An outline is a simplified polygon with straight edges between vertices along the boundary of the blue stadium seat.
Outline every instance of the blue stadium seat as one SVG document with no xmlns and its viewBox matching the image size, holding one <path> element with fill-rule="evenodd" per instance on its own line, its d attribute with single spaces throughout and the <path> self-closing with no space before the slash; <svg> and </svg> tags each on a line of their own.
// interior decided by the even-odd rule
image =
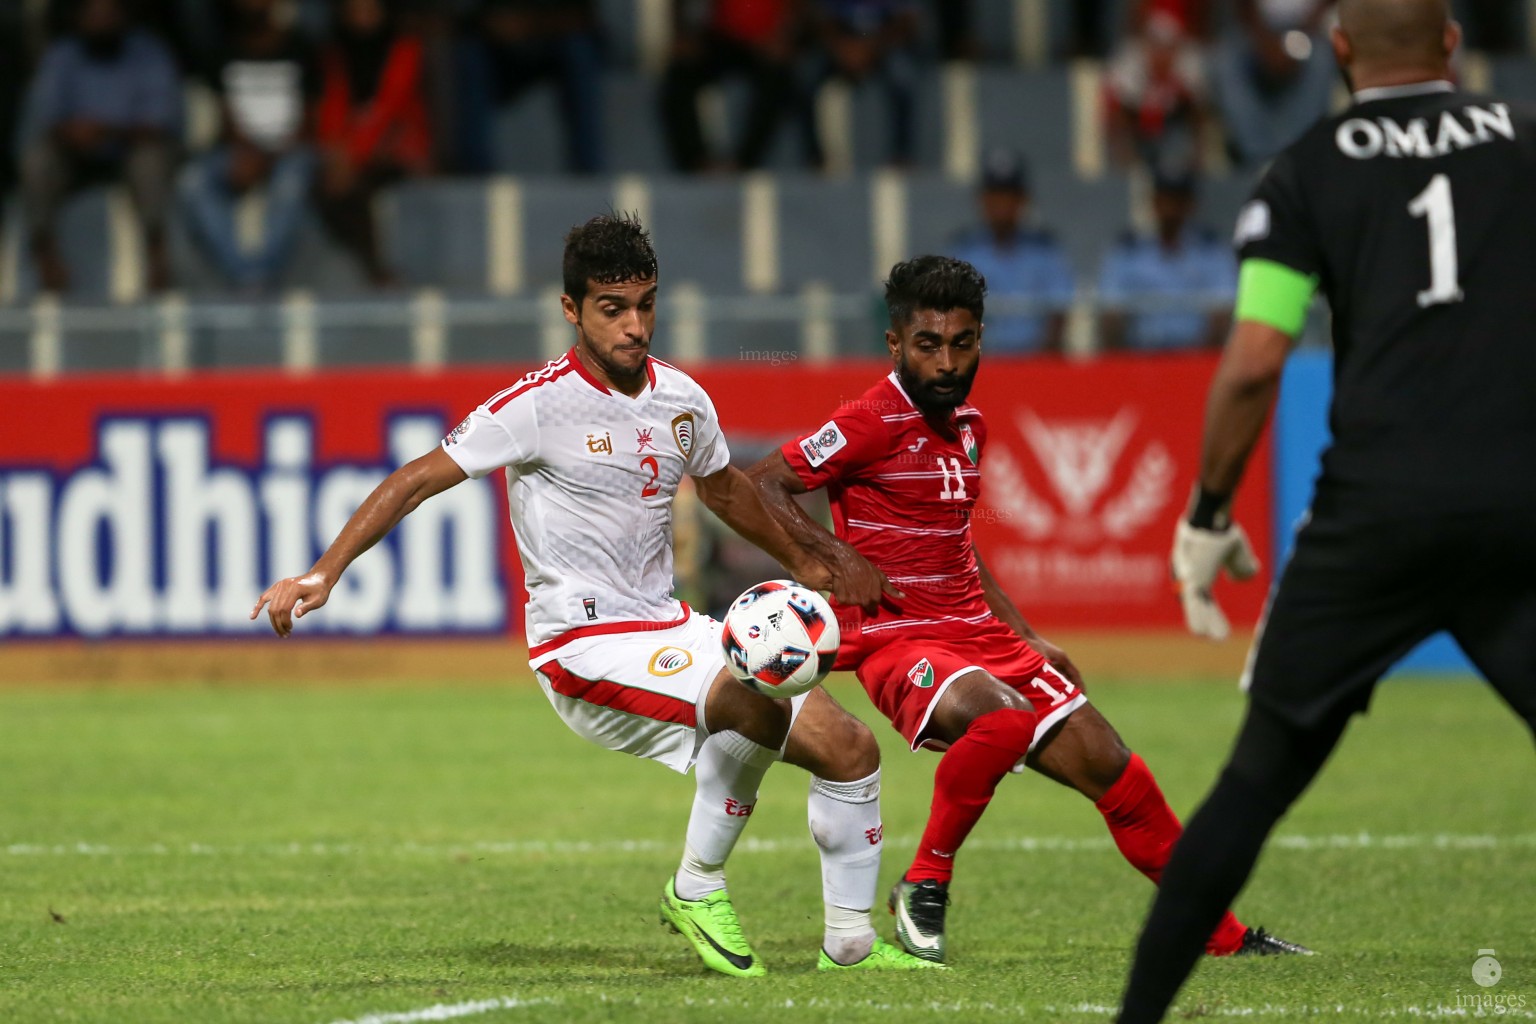
<svg viewBox="0 0 1536 1024">
<path fill-rule="evenodd" d="M 667 281 L 692 281 L 708 292 L 737 292 L 742 290 L 742 188 L 739 178 L 692 178 L 661 176 L 651 177 L 651 230 Z"/>
<path fill-rule="evenodd" d="M 638 63 L 637 31 L 638 23 L 637 0 L 598 0 L 597 6 L 604 37 L 605 63 L 610 67 L 635 68 Z"/>
<path fill-rule="evenodd" d="M 393 212 L 385 238 L 390 250 L 389 256 L 403 281 L 415 285 L 430 285 L 456 291 L 479 292 L 485 288 L 488 238 L 486 187 L 481 180 L 436 180 L 404 183 L 386 195 L 382 203 Z"/>
<path fill-rule="evenodd" d="M 1053 66 L 1036 72 L 983 66 L 977 69 L 977 109 L 983 147 L 1006 146 L 1025 152 L 1034 167 L 1068 168 L 1072 167 L 1072 92 L 1067 69 Z"/>
<path fill-rule="evenodd" d="M 784 291 L 795 291 L 806 282 L 819 281 L 838 292 L 867 291 L 872 287 L 872 250 L 869 184 L 864 176 L 828 180 L 812 176 L 784 175 L 779 180 L 779 229 L 781 281 Z"/>
<path fill-rule="evenodd" d="M 615 172 L 660 172 L 670 168 L 662 135 L 656 81 L 640 72 L 619 70 L 608 74 L 605 84 L 605 105 L 606 135 L 609 169 Z"/>
<path fill-rule="evenodd" d="M 1536 63 L 1528 56 L 1502 56 L 1494 59 L 1493 76 L 1493 92 L 1515 100 L 1526 101 L 1536 101 Z"/>
<path fill-rule="evenodd" d="M 1129 191 L 1125 179 L 1114 175 L 1095 181 L 1084 181 L 1076 177 L 1067 166 L 1042 167 L 1037 162 L 1032 172 L 1035 215 L 1037 222 L 1054 231 L 1064 247 L 1080 284 L 1095 280 L 1102 256 L 1130 223 Z"/>
<path fill-rule="evenodd" d="M 908 182 L 908 246 L 911 255 L 948 252 L 955 235 L 977 222 L 978 216 L 974 186 L 932 174 L 912 175 Z"/>
<path fill-rule="evenodd" d="M 529 289 L 537 290 L 562 283 L 561 266 L 565 236 L 570 228 L 610 209 L 614 201 L 612 180 L 605 178 L 536 177 L 522 180 L 523 214 L 524 278 Z"/>
</svg>

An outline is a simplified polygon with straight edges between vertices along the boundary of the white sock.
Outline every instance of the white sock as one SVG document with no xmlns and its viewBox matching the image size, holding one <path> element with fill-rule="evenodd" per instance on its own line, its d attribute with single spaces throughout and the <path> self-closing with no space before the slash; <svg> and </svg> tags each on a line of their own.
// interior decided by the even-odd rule
<svg viewBox="0 0 1536 1024">
<path fill-rule="evenodd" d="M 734 731 L 724 731 L 709 736 L 703 746 L 695 766 L 696 793 L 687 828 L 683 857 L 675 877 L 675 890 L 680 899 L 695 900 L 725 888 L 724 866 L 756 803 L 759 786 L 769 766 L 778 758 L 778 751 L 765 748 Z"/>
<path fill-rule="evenodd" d="M 840 783 L 812 777 L 808 802 L 809 827 L 821 854 L 825 916 L 824 948 L 832 959 L 845 965 L 868 956 L 876 937 L 869 913 L 875 901 L 883 839 L 879 807 L 880 770 L 861 780 Z"/>
</svg>

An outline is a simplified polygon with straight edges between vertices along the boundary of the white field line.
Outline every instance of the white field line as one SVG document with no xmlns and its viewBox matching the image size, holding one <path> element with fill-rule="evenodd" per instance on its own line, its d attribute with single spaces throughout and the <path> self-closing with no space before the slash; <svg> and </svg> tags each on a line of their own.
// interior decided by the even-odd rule
<svg viewBox="0 0 1536 1024">
<path fill-rule="evenodd" d="M 332 1024 L 413 1024 L 417 1022 L 444 1021 L 482 1014 L 505 1009 L 515 1009 L 552 1003 L 551 999 L 535 999 L 527 1000 L 510 997 L 499 997 L 491 999 L 451 1004 L 439 1004 L 410 1011 L 372 1013 L 359 1018 L 336 1021 Z"/>
<path fill-rule="evenodd" d="M 1037 1007 L 983 1002 L 933 1000 L 919 1003 L 884 1004 L 869 1000 L 844 1000 L 815 997 L 807 999 L 754 1000 L 728 997 L 684 998 L 682 1006 L 728 1010 L 780 1009 L 837 1013 L 858 1010 L 887 1011 L 904 1015 L 914 1012 L 944 1013 L 991 1018 L 1033 1018 L 1044 1012 L 1052 1017 L 1072 1016 L 1109 1017 L 1118 1010 L 1112 1006 L 1086 1002 L 1060 1006 Z M 1490 1016 L 1473 1007 L 1449 1005 L 1355 1006 L 1342 1003 L 1283 1005 L 1267 1003 L 1255 1006 L 1227 1005 L 1200 1008 L 1203 1016 L 1223 1018 L 1270 1018 L 1288 1020 L 1331 1018 L 1370 1019 L 1440 1019 Z M 503 998 L 427 1007 L 409 1011 L 373 1014 L 350 1020 L 336 1021 L 331 1024 L 413 1024 L 420 1021 L 440 1021 L 538 1005 L 566 1005 L 564 1000 Z M 651 1005 L 651 1000 L 599 996 L 598 1003 L 642 1007 Z M 1536 1019 L 1536 1013 L 1521 1006 L 1509 1005 L 1498 1016 L 1515 1019 Z M 655 1001 L 659 1012 L 678 1003 L 667 1001 Z"/>
<path fill-rule="evenodd" d="M 417 856 L 434 857 L 479 854 L 522 856 L 555 854 L 568 857 L 677 852 L 676 840 L 617 839 L 594 841 L 527 840 L 487 841 L 460 844 L 293 842 L 239 844 L 175 843 L 123 845 L 86 842 L 62 843 L 13 843 L 0 847 L 0 855 L 16 857 L 225 856 Z M 1536 834 L 1405 834 L 1379 835 L 1363 833 L 1320 835 L 1279 835 L 1269 845 L 1271 849 L 1302 852 L 1325 850 L 1391 851 L 1400 850 L 1463 851 L 1536 847 Z M 1040 837 L 977 838 L 967 842 L 967 849 L 1000 852 L 1049 853 L 1101 852 L 1114 849 L 1110 838 Z M 791 852 L 811 848 L 810 836 L 743 837 L 735 851 L 750 854 Z M 918 836 L 886 836 L 888 843 L 912 846 Z"/>
</svg>

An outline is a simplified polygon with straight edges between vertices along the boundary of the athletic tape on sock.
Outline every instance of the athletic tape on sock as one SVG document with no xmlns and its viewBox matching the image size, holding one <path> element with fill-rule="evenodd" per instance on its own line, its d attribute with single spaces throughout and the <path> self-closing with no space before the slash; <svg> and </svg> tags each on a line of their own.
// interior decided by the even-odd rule
<svg viewBox="0 0 1536 1024">
<path fill-rule="evenodd" d="M 880 769 L 877 768 L 875 772 L 863 779 L 847 782 L 836 782 L 813 776 L 811 782 L 812 791 L 844 803 L 861 804 L 877 800 L 880 794 Z"/>
</svg>

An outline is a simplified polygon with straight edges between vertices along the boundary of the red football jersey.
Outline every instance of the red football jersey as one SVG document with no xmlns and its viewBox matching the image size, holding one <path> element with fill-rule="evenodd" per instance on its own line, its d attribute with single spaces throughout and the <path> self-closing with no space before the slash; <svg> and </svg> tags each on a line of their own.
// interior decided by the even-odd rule
<svg viewBox="0 0 1536 1024">
<path fill-rule="evenodd" d="M 962 635 L 993 618 L 983 596 L 969 522 L 980 492 L 979 461 L 987 434 L 980 411 L 968 403 L 957 408 L 944 428 L 935 428 L 914 405 L 892 373 L 857 400 L 843 405 L 825 425 L 782 448 L 786 460 L 809 489 L 827 488 L 836 533 L 877 566 L 906 595 L 897 609 L 889 601 L 871 616 L 856 608 L 837 607 L 843 638 L 837 667 L 853 667 L 883 642 L 913 635 Z"/>
</svg>

